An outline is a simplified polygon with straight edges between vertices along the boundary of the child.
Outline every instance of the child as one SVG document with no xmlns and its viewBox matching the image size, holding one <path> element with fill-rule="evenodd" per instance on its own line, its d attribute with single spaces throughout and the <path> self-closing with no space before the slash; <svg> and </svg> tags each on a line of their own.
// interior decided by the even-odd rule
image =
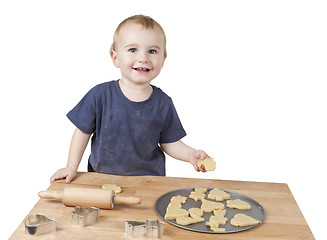
<svg viewBox="0 0 327 240">
<path fill-rule="evenodd" d="M 167 55 L 165 34 L 162 28 L 156 21 L 149 17 L 141 15 L 137 15 L 126 19 L 117 27 L 110 52 L 113 63 L 121 72 L 121 79 L 100 84 L 91 89 L 76 106 L 66 115 L 76 127 L 71 142 L 67 166 L 59 170 L 51 177 L 50 181 L 66 178 L 68 184 L 76 175 L 83 153 L 92 134 L 91 153 L 88 162 L 88 171 L 120 175 L 154 175 L 165 176 L 165 159 L 164 152 L 177 159 L 189 162 L 193 165 L 196 171 L 205 171 L 204 166 L 197 167 L 197 160 L 206 158 L 207 154 L 201 150 L 196 150 L 183 143 L 180 139 L 186 135 L 170 97 L 156 87 L 150 84 L 152 80 L 158 76 L 163 66 Z"/>
</svg>

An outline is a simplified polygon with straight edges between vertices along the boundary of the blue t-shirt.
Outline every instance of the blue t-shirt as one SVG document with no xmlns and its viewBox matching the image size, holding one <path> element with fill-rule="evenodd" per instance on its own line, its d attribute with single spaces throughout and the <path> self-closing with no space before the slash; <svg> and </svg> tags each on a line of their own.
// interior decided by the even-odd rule
<svg viewBox="0 0 327 240">
<path fill-rule="evenodd" d="M 152 86 L 153 90 L 152 94 L 146 101 L 140 102 L 133 102 L 125 97 L 120 88 L 118 81 L 112 81 L 100 84 L 91 89 L 82 99 L 67 115 L 74 125 L 82 131 L 88 134 L 92 134 L 91 153 L 89 161 L 93 169 L 97 172 L 120 175 L 152 175 L 165 176 L 165 157 L 163 152 L 158 144 L 176 142 L 186 135 L 171 99 L 159 88 Z"/>
</svg>

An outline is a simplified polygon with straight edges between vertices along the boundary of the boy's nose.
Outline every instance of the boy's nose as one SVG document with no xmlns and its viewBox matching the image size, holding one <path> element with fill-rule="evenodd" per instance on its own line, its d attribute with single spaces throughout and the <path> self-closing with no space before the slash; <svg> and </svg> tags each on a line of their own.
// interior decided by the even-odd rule
<svg viewBox="0 0 327 240">
<path fill-rule="evenodd" d="M 148 60 L 149 62 L 148 57 L 146 53 L 140 53 L 139 55 L 138 62 L 148 62 Z"/>
</svg>

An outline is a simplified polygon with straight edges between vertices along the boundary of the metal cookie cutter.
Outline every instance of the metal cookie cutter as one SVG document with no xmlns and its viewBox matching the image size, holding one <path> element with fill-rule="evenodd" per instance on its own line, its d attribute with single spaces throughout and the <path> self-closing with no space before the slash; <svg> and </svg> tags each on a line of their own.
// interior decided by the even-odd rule
<svg viewBox="0 0 327 240">
<path fill-rule="evenodd" d="M 126 232 L 128 236 L 136 237 L 140 237 L 145 235 L 145 222 L 139 221 L 126 221 L 125 224 L 125 232 Z"/>
<path fill-rule="evenodd" d="M 151 220 L 149 219 L 145 221 L 147 222 L 137 221 L 126 221 L 125 224 L 125 232 L 126 232 L 128 236 L 136 237 L 140 237 L 144 236 L 154 238 L 158 238 L 163 235 L 164 231 L 164 227 L 165 223 L 158 222 L 160 221 L 158 220 Z"/>
<path fill-rule="evenodd" d="M 84 227 L 93 224 L 97 222 L 99 217 L 99 212 L 100 212 L 99 208 L 91 207 L 82 207 L 76 206 L 72 212 L 72 224 L 75 224 L 81 227 Z"/>
<path fill-rule="evenodd" d="M 40 214 L 32 214 L 34 215 L 30 215 L 25 222 L 25 233 L 31 235 L 35 235 L 35 236 L 47 233 L 54 231 L 56 231 L 56 221 L 53 219 L 52 219 Z"/>
<path fill-rule="evenodd" d="M 164 231 L 164 227 L 165 223 L 158 222 L 160 221 L 158 220 L 152 220 L 148 219 L 147 221 L 146 219 L 146 237 L 149 237 L 158 238 L 163 235 Z"/>
</svg>

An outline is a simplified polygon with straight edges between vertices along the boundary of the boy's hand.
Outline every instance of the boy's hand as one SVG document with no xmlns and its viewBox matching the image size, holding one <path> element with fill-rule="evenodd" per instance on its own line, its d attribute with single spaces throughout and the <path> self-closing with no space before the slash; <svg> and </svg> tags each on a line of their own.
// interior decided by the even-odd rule
<svg viewBox="0 0 327 240">
<path fill-rule="evenodd" d="M 200 150 L 195 150 L 191 159 L 190 158 L 190 162 L 194 167 L 197 172 L 206 172 L 206 170 L 202 164 L 199 168 L 197 165 L 198 160 L 201 159 L 203 160 L 204 159 L 207 157 L 209 157 L 204 151 Z"/>
<path fill-rule="evenodd" d="M 166 153 L 172 157 L 186 162 L 190 162 L 194 167 L 196 171 L 206 172 L 206 170 L 203 165 L 200 167 L 197 166 L 198 160 L 202 159 L 202 160 L 209 156 L 202 150 L 195 150 L 194 148 L 190 147 L 185 144 L 180 140 L 177 141 L 172 143 L 163 143 L 162 142 L 161 147 L 165 153 Z"/>
<path fill-rule="evenodd" d="M 50 179 L 50 183 L 51 183 L 56 180 L 62 179 L 66 179 L 66 183 L 70 183 L 75 176 L 76 176 L 77 172 L 78 171 L 70 167 L 65 167 L 67 168 L 58 169 L 60 170 L 56 171 Z"/>
</svg>

